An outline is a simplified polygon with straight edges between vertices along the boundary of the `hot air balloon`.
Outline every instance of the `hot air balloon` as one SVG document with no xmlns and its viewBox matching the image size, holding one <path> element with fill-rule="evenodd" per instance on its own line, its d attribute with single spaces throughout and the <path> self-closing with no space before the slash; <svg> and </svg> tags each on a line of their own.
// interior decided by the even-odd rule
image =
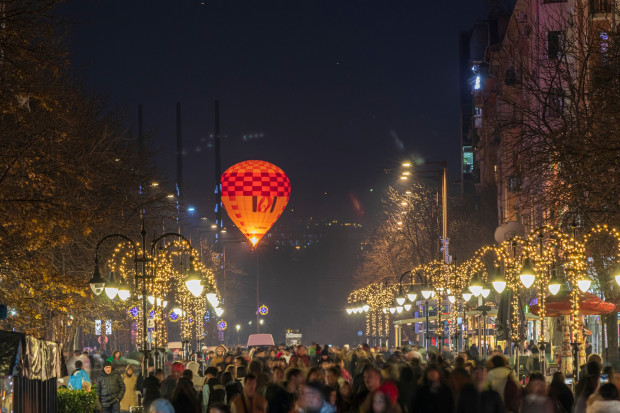
<svg viewBox="0 0 620 413">
<path fill-rule="evenodd" d="M 290 198 L 290 181 L 284 172 L 278 167 L 270 163 L 259 160 L 248 160 L 236 164 L 227 169 L 221 177 L 222 191 L 222 201 L 230 218 L 255 248 L 262 238 L 269 230 L 284 210 Z"/>
</svg>

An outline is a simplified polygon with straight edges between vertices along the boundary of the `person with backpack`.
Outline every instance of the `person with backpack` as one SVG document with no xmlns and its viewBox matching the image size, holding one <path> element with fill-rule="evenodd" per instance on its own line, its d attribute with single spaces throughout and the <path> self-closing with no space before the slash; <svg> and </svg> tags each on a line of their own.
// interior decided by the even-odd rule
<svg viewBox="0 0 620 413">
<path fill-rule="evenodd" d="M 76 360 L 74 364 L 75 368 L 69 379 L 69 388 L 73 390 L 82 390 L 83 387 L 90 389 L 91 385 L 91 381 L 88 373 L 82 368 L 83 364 L 81 360 Z M 89 383 L 86 386 L 85 383 Z"/>
<path fill-rule="evenodd" d="M 217 377 L 218 373 L 217 367 L 210 366 L 212 367 L 207 368 L 205 372 L 205 383 L 202 390 L 202 409 L 203 413 L 207 413 L 212 404 L 221 402 L 226 403 L 226 389 Z"/>
</svg>

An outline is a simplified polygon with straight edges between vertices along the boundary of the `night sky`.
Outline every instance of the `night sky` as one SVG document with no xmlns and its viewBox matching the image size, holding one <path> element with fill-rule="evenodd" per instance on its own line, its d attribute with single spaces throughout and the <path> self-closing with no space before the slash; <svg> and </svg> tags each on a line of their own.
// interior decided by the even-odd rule
<svg viewBox="0 0 620 413">
<path fill-rule="evenodd" d="M 396 167 L 405 156 L 416 156 L 431 160 L 448 160 L 450 172 L 456 179 L 459 165 L 458 56 L 458 33 L 484 17 L 484 0 L 450 0 L 427 2 L 410 0 L 366 1 L 355 0 L 291 0 L 285 1 L 231 0 L 105 1 L 70 0 L 62 11 L 73 23 L 68 37 L 74 72 L 89 91 L 104 95 L 110 108 L 121 108 L 126 117 L 127 127 L 137 132 L 137 105 L 143 103 L 145 128 L 150 134 L 158 168 L 170 184 L 176 181 L 176 103 L 181 101 L 183 118 L 185 200 L 202 216 L 213 217 L 210 199 L 214 184 L 213 153 L 209 137 L 213 130 L 213 100 L 220 99 L 223 169 L 245 159 L 262 159 L 280 166 L 291 179 L 292 198 L 283 220 L 338 218 L 356 220 L 367 225 L 381 193 L 394 178 L 383 170 Z M 341 291 L 325 298 L 334 307 L 340 306 L 348 291 Z M 343 339 L 337 329 L 317 338 L 322 341 Z M 355 197 L 361 201 L 366 214 L 361 216 L 350 201 Z M 329 286 L 329 279 L 318 280 L 320 286 Z"/>
</svg>

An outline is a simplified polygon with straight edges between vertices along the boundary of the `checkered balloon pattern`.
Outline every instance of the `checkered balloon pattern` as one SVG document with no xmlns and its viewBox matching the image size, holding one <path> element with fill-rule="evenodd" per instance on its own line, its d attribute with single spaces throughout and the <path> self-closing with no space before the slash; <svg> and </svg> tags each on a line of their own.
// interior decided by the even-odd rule
<svg viewBox="0 0 620 413">
<path fill-rule="evenodd" d="M 248 160 L 234 165 L 227 169 L 221 177 L 222 191 L 222 201 L 230 218 L 252 244 L 254 248 L 276 221 L 284 210 L 290 197 L 290 181 L 284 172 L 276 166 L 268 162 L 257 160 Z"/>
</svg>

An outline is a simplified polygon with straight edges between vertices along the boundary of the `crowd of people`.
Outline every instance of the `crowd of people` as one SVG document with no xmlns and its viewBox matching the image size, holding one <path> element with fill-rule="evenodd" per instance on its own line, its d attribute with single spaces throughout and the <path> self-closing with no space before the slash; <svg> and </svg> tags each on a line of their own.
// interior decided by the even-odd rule
<svg viewBox="0 0 620 413">
<path fill-rule="evenodd" d="M 611 366 L 604 366 L 601 357 L 590 353 L 587 363 L 581 368 L 578 382 L 569 385 L 561 371 L 554 372 L 549 383 L 539 370 L 540 364 L 530 363 L 525 379 L 519 380 L 505 355 L 498 349 L 491 351 L 485 361 L 481 359 L 476 348 L 457 354 L 418 351 L 417 347 L 407 347 L 384 351 L 363 344 L 352 350 L 346 346 L 340 348 L 313 344 L 309 347 L 299 345 L 289 349 L 283 345 L 277 347 L 229 350 L 222 346 L 207 354 L 194 354 L 189 361 L 178 360 L 168 364 L 166 373 L 161 369 L 154 370 L 143 381 L 129 364 L 121 374 L 113 370 L 114 357 L 105 361 L 103 370 L 97 376 L 97 396 L 103 412 L 120 412 L 142 403 L 146 412 L 165 413 L 444 413 L 620 413 L 619 378 Z M 84 363 L 78 359 L 76 365 Z"/>
</svg>

